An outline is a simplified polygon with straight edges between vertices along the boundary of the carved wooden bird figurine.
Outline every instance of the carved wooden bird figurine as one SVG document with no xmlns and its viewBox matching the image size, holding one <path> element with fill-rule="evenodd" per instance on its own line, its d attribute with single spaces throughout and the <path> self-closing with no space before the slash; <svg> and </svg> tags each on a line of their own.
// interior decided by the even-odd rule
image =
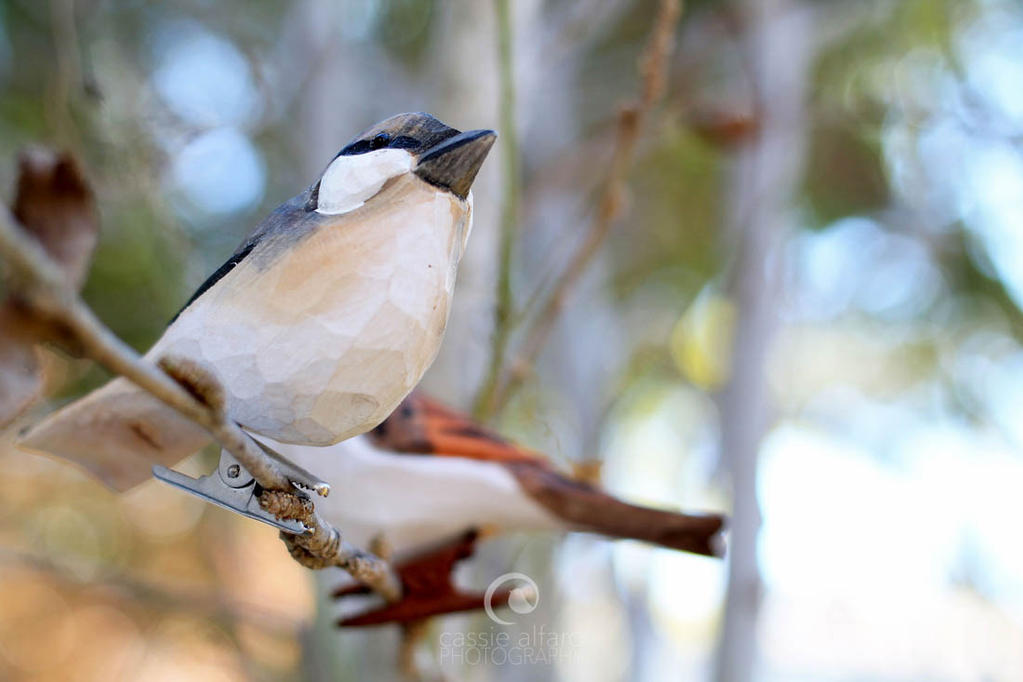
<svg viewBox="0 0 1023 682">
<path fill-rule="evenodd" d="M 450 571 L 455 562 L 471 555 L 477 532 L 512 530 L 588 531 L 611 537 L 636 539 L 673 549 L 709 556 L 722 554 L 724 518 L 718 514 L 688 514 L 633 505 L 613 497 L 597 487 L 560 472 L 542 455 L 518 446 L 417 390 L 404 400 L 395 412 L 373 431 L 326 448 L 331 456 L 323 458 L 323 448 L 269 443 L 298 466 L 312 467 L 333 486 L 331 496 L 314 500 L 320 513 L 344 530 L 345 538 L 363 547 L 381 535 L 394 550 L 397 571 L 406 583 L 403 601 L 345 620 L 345 626 L 411 621 L 442 613 L 482 608 L 483 595 L 458 591 L 450 585 Z M 345 587 L 338 595 L 360 592 L 359 587 Z"/>
<path fill-rule="evenodd" d="M 369 430 L 381 422 L 417 384 L 437 353 L 446 324 L 456 271 L 472 226 L 471 186 L 496 136 L 490 129 L 461 132 L 425 113 L 392 116 L 363 132 L 341 149 L 314 184 L 273 211 L 194 295 L 146 356 L 155 359 L 169 354 L 197 361 L 213 373 L 226 390 L 228 414 L 246 430 L 282 442 L 325 447 Z M 25 436 L 20 445 L 74 460 L 117 489 L 126 489 L 148 478 L 154 463 L 170 466 L 209 443 L 209 434 L 121 377 L 45 419 Z"/>
</svg>

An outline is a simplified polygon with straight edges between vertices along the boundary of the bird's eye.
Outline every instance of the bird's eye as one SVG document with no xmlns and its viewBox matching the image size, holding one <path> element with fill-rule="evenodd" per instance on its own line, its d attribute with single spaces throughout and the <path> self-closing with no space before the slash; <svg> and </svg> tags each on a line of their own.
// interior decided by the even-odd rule
<svg viewBox="0 0 1023 682">
<path fill-rule="evenodd" d="M 377 150 L 386 147 L 390 141 L 390 136 L 386 133 L 380 133 L 370 140 L 370 150 Z"/>
</svg>

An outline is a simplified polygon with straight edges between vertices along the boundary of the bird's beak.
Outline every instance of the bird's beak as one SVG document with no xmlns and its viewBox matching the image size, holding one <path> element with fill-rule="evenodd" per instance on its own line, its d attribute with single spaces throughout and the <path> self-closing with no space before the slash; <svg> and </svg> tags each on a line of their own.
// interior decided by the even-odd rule
<svg viewBox="0 0 1023 682">
<path fill-rule="evenodd" d="M 496 138 L 496 133 L 491 130 L 475 130 L 461 133 L 449 138 L 425 152 L 420 156 L 414 172 L 427 182 L 449 190 L 464 200 L 467 196 L 473 182 L 481 166 Z"/>
</svg>

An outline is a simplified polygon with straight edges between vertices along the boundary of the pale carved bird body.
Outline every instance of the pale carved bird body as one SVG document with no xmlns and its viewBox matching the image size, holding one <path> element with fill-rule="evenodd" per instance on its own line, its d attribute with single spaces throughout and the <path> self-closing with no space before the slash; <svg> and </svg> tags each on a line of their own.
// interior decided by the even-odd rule
<svg viewBox="0 0 1023 682">
<path fill-rule="evenodd" d="M 489 129 L 462 133 L 425 114 L 403 114 L 387 119 L 362 133 L 337 154 L 317 182 L 275 210 L 246 239 L 233 256 L 204 283 L 147 354 L 153 361 L 169 354 L 194 361 L 211 371 L 225 390 L 228 414 L 249 432 L 282 442 L 325 447 L 364 432 L 379 424 L 417 384 L 437 354 L 444 332 L 457 269 L 472 226 L 472 183 L 496 136 Z M 208 433 L 121 377 L 48 417 L 22 438 L 21 445 L 76 461 L 117 489 L 126 489 L 148 478 L 154 463 L 171 466 L 210 442 Z"/>
</svg>

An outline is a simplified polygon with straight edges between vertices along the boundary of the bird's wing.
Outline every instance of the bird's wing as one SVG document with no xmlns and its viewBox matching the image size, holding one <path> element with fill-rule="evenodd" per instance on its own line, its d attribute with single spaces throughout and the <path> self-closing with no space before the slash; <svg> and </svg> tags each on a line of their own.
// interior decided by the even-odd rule
<svg viewBox="0 0 1023 682">
<path fill-rule="evenodd" d="M 542 455 L 516 445 L 474 421 L 468 416 L 450 408 L 418 391 L 413 391 L 387 419 L 368 434 L 379 448 L 412 454 L 434 455 L 500 462 L 529 462 L 548 468 L 550 464 Z"/>
<path fill-rule="evenodd" d="M 277 235 L 285 231 L 291 232 L 293 237 L 297 237 L 299 232 L 312 230 L 319 218 L 316 214 L 311 215 L 304 209 L 318 185 L 313 185 L 281 205 L 255 227 L 230 257 L 202 283 L 170 321 L 171 325 L 194 302 L 233 270 L 237 265 L 250 256 L 257 247 Z"/>
</svg>

